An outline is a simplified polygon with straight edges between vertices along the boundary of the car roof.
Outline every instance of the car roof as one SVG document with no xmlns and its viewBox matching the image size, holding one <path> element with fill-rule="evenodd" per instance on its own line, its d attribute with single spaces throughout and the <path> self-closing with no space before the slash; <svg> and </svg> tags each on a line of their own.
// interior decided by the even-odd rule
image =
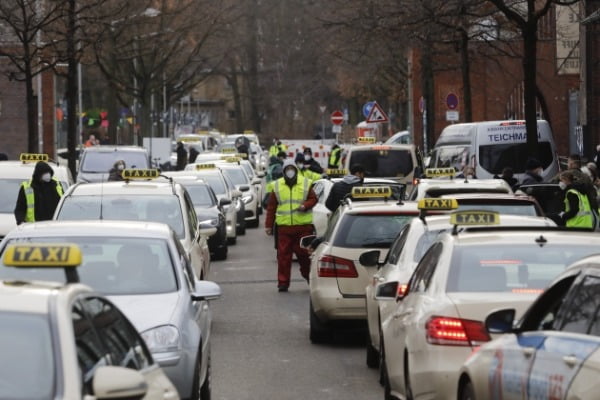
<svg viewBox="0 0 600 400">
<path fill-rule="evenodd" d="M 46 314 L 49 312 L 49 297 L 58 295 L 58 291 L 65 290 L 67 286 L 58 282 L 46 282 L 42 281 L 22 282 L 15 283 L 10 279 L 5 281 L 0 281 L 0 311 L 27 313 Z"/>
<path fill-rule="evenodd" d="M 366 211 L 373 212 L 397 212 L 400 214 L 405 213 L 418 215 L 419 211 L 417 206 L 417 202 L 407 201 L 400 203 L 397 200 L 392 199 L 385 201 L 381 200 L 351 201 L 343 205 L 343 213 L 355 214 L 362 213 Z"/>
<path fill-rule="evenodd" d="M 162 223 L 142 221 L 131 221 L 99 220 L 95 219 L 93 220 L 60 220 L 44 221 L 28 224 L 21 224 L 14 229 L 6 236 L 6 240 L 23 237 L 68 236 L 76 235 L 85 236 L 125 236 L 138 237 L 171 238 L 171 228 L 167 225 Z"/>
<path fill-rule="evenodd" d="M 507 182 L 501 179 L 472 179 L 468 180 L 460 178 L 454 179 L 420 179 L 417 188 L 418 193 L 431 193 L 432 196 L 437 197 L 445 194 L 465 192 L 465 191 L 474 192 L 495 192 L 508 193 L 512 194 L 513 192 Z M 440 193 L 436 196 L 436 192 Z"/>
<path fill-rule="evenodd" d="M 524 228 L 516 227 L 500 227 L 490 228 L 469 228 L 459 232 L 455 235 L 447 233 L 456 244 L 465 245 L 472 245 L 491 244 L 495 245 L 512 244 L 519 244 L 526 243 L 533 238 L 539 239 L 543 239 L 545 244 L 549 241 L 573 245 L 579 245 L 583 243 L 598 243 L 600 246 L 600 235 L 591 231 L 575 230 L 558 227 L 528 227 Z"/>
<path fill-rule="evenodd" d="M 96 146 L 92 146 L 84 148 L 84 152 L 111 152 L 115 151 L 132 152 L 138 152 L 147 153 L 147 150 L 145 148 L 137 146 L 129 146 L 101 145 Z"/>
<path fill-rule="evenodd" d="M 164 195 L 169 194 L 174 195 L 173 190 L 180 191 L 177 183 L 172 183 L 162 179 L 157 180 L 131 181 L 120 181 L 89 183 L 82 183 L 74 185 L 68 192 L 69 196 L 74 196 L 109 195 L 119 195 L 123 194 L 132 195 Z"/>
<path fill-rule="evenodd" d="M 0 161 L 0 177 L 5 178 L 31 179 L 36 163 L 34 162 L 29 163 L 24 163 L 20 161 Z M 69 175 L 68 169 L 66 166 L 54 164 L 53 162 L 47 162 L 54 171 L 54 176 L 59 180 L 69 181 L 68 177 Z"/>
<path fill-rule="evenodd" d="M 404 150 L 411 151 L 415 150 L 415 144 L 389 144 L 385 143 L 383 144 L 359 144 L 350 146 L 349 151 L 353 152 L 356 151 L 376 151 L 384 149 L 395 150 Z"/>
<path fill-rule="evenodd" d="M 548 227 L 556 226 L 555 222 L 548 218 L 535 216 L 527 216 L 507 214 L 499 214 L 499 226 L 550 226 Z M 425 217 L 427 229 L 432 230 L 437 230 L 446 229 L 453 226 L 450 222 L 451 214 L 445 214 L 429 215 Z"/>
</svg>

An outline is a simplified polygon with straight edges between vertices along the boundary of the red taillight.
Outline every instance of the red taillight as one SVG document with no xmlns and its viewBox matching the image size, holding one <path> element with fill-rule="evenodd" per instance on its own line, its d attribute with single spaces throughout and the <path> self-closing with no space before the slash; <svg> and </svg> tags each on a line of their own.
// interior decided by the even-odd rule
<svg viewBox="0 0 600 400">
<path fill-rule="evenodd" d="M 404 297 L 406 294 L 408 290 L 408 285 L 406 284 L 401 284 L 399 283 L 397 287 L 397 296 L 400 297 Z"/>
<path fill-rule="evenodd" d="M 428 343 L 438 345 L 476 346 L 491 339 L 483 323 L 479 321 L 461 319 L 435 316 L 430 318 L 426 324 L 426 335 Z"/>
<path fill-rule="evenodd" d="M 352 260 L 350 260 L 334 256 L 324 255 L 319 259 L 318 266 L 318 276 L 321 277 L 348 278 L 354 278 L 358 277 L 358 273 Z"/>
</svg>

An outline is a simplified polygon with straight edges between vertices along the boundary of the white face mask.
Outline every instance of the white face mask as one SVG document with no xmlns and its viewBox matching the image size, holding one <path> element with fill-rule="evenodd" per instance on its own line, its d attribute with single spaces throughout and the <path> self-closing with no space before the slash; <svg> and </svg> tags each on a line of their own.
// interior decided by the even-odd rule
<svg viewBox="0 0 600 400">
<path fill-rule="evenodd" d="M 561 190 L 565 190 L 567 186 L 567 184 L 565 182 L 561 181 L 560 180 L 559 184 L 558 184 Z"/>
<path fill-rule="evenodd" d="M 285 173 L 286 177 L 290 179 L 294 178 L 295 174 L 296 176 L 296 171 L 292 169 L 289 169 L 285 171 Z"/>
<path fill-rule="evenodd" d="M 300 163 L 297 163 L 296 165 L 298 169 L 302 169 L 304 168 L 304 164 Z"/>
<path fill-rule="evenodd" d="M 124 170 L 124 168 L 125 168 L 123 164 L 118 164 L 117 167 L 118 170 Z"/>
<path fill-rule="evenodd" d="M 49 173 L 45 173 L 41 176 L 41 180 L 44 182 L 50 182 L 51 180 L 51 174 Z"/>
<path fill-rule="evenodd" d="M 311 156 L 309 155 L 305 155 L 305 161 L 310 161 L 311 160 Z"/>
</svg>

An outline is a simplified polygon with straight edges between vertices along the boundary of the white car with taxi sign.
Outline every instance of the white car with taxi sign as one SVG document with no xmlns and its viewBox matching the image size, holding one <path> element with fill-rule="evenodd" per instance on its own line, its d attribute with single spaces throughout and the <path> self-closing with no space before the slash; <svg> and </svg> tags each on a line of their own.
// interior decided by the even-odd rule
<svg viewBox="0 0 600 400">
<path fill-rule="evenodd" d="M 48 162 L 54 172 L 54 178 L 60 182 L 64 192 L 74 183 L 74 181 L 69 169 L 65 166 L 52 163 L 47 154 L 27 153 L 20 154 L 20 161 L 0 161 L 0 192 L 5 193 L 0 198 L 0 240 L 12 229 L 16 226 L 16 220 L 14 215 L 14 211 L 18 195 L 22 182 L 31 180 L 34 169 L 37 161 L 41 161 Z"/>
<path fill-rule="evenodd" d="M 178 391 L 153 359 L 143 339 L 129 321 L 115 305 L 86 286 L 77 282 L 77 274 L 74 270 L 81 262 L 81 253 L 78 247 L 71 243 L 55 243 L 42 244 L 20 243 L 8 245 L 3 256 L 3 268 L 14 267 L 23 270 L 30 268 L 65 268 L 70 283 L 5 279 L 0 282 L 0 324 L 2 325 L 0 347 L 3 362 L 0 368 L 0 398 L 41 398 L 88 399 L 141 398 L 149 400 L 179 399 Z"/>
<path fill-rule="evenodd" d="M 333 328 L 337 325 L 357 324 L 364 326 L 366 320 L 365 297 L 365 288 L 375 272 L 375 268 L 363 266 L 359 261 L 359 255 L 367 249 L 379 249 L 384 257 L 391 244 L 403 226 L 419 213 L 415 203 L 400 203 L 394 200 L 386 200 L 393 194 L 390 187 L 355 187 L 352 191 L 352 198 L 346 200 L 346 204 L 339 207 L 333 215 L 322 241 L 311 256 L 311 267 L 309 275 L 310 301 L 310 338 L 313 343 L 323 342 L 330 339 Z"/>
<path fill-rule="evenodd" d="M 519 322 L 515 320 L 515 310 L 508 308 L 494 311 L 486 317 L 486 329 L 502 336 L 477 348 L 460 369 L 457 385 L 457 400 L 492 399 L 596 399 L 600 388 L 598 377 L 598 367 L 600 363 L 600 319 L 598 303 L 600 296 L 600 256 L 594 255 L 577 261 L 555 279 L 527 310 Z"/>
<path fill-rule="evenodd" d="M 73 185 L 64 195 L 58 205 L 54 216 L 54 220 L 134 220 L 166 223 L 174 230 L 191 261 L 194 271 L 199 279 L 207 279 L 210 269 L 210 254 L 206 238 L 215 233 L 217 229 L 208 224 L 204 226 L 198 221 L 191 198 L 183 186 L 160 177 L 158 170 L 134 169 L 125 169 L 123 173 L 124 181 L 80 184 Z"/>
<path fill-rule="evenodd" d="M 409 281 L 407 291 L 398 297 L 399 301 L 395 310 L 382 324 L 383 350 L 382 370 L 386 398 L 432 398 L 455 399 L 460 366 L 475 348 L 492 339 L 483 322 L 489 312 L 500 307 L 514 307 L 517 318 L 552 280 L 576 259 L 596 252 L 600 243 L 600 236 L 592 232 L 575 231 L 552 227 L 499 227 L 487 228 L 475 227 L 458 232 L 442 233 L 420 260 Z M 481 218 L 498 225 L 498 219 L 488 212 Z M 462 218 L 463 222 L 478 222 L 480 218 Z"/>
</svg>

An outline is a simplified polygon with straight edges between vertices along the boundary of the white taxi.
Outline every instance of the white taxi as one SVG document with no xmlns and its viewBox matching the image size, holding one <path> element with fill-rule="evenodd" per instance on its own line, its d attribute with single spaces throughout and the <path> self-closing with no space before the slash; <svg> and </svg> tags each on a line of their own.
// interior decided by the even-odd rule
<svg viewBox="0 0 600 400">
<path fill-rule="evenodd" d="M 51 167 L 54 171 L 54 178 L 60 182 L 65 192 L 74 182 L 71 172 L 66 166 L 51 163 L 47 154 L 25 153 L 20 155 L 20 161 L 0 161 L 0 192 L 4 194 L 0 198 L 0 240 L 12 229 L 16 226 L 14 211 L 21 183 L 31 179 L 37 161 L 49 162 Z"/>
<path fill-rule="evenodd" d="M 479 179 L 453 178 L 455 172 L 454 168 L 431 168 L 425 170 L 426 179 L 419 179 L 414 187 L 408 198 L 412 200 L 419 200 L 423 198 L 429 198 L 462 193 L 489 193 L 512 194 L 514 193 L 509 184 L 502 179 Z"/>
<path fill-rule="evenodd" d="M 600 318 L 598 305 L 600 297 L 600 256 L 596 255 L 579 260 L 554 280 L 553 284 L 528 308 L 520 322 L 513 324 L 515 309 L 504 309 L 493 312 L 486 319 L 486 327 L 492 333 L 504 333 L 499 338 L 479 347 L 461 368 L 458 384 L 457 398 L 461 400 L 490 399 L 597 399 L 599 394 L 598 367 L 600 363 Z"/>
<path fill-rule="evenodd" d="M 21 243 L 8 246 L 3 257 L 3 265 L 21 268 L 35 267 L 54 268 L 64 268 L 71 283 L 63 284 L 54 282 L 14 280 L 0 280 L 0 347 L 3 361 L 0 365 L 0 399 L 28 398 L 96 399 L 137 398 L 162 400 L 167 399 L 179 399 L 178 392 L 159 366 L 154 361 L 141 336 L 117 307 L 105 298 L 93 292 L 88 286 L 77 283 L 75 267 L 81 263 L 81 253 L 77 246 L 70 244 L 40 244 Z"/>
<path fill-rule="evenodd" d="M 160 175 L 158 170 L 126 169 L 123 173 L 124 181 L 83 184 L 79 183 L 69 188 L 59 203 L 54 216 L 54 220 L 87 220 L 91 219 L 148 221 L 166 223 L 174 230 L 185 250 L 199 279 L 207 279 L 210 269 L 210 254 L 207 242 L 207 237 L 217 232 L 210 224 L 200 225 L 192 201 L 182 184 L 164 180 Z"/>
<path fill-rule="evenodd" d="M 363 253 L 361 261 L 366 264 L 379 267 L 366 289 L 367 318 L 369 331 L 366 349 L 367 355 L 366 360 L 369 367 L 374 368 L 380 366 L 381 334 L 381 321 L 386 321 L 396 308 L 396 298 L 404 294 L 413 271 L 423 255 L 440 234 L 452 230 L 451 215 L 426 215 L 432 212 L 445 212 L 451 210 L 460 210 L 460 206 L 455 199 L 423 199 L 418 202 L 418 208 L 421 214 L 419 218 L 415 218 L 403 228 L 391 246 L 384 263 L 378 263 L 380 252 L 376 250 Z M 500 220 L 501 226 L 557 226 L 550 218 L 512 215 L 502 214 Z M 457 211 L 462 215 L 468 215 L 469 211 Z M 476 210 L 473 215 L 479 215 Z"/>
<path fill-rule="evenodd" d="M 379 249 L 384 257 L 391 244 L 403 226 L 419 213 L 415 203 L 400 203 L 394 200 L 386 200 L 393 194 L 390 187 L 355 187 L 345 205 L 339 207 L 333 215 L 322 241 L 311 256 L 311 267 L 309 277 L 310 299 L 310 338 L 313 343 L 323 342 L 330 339 L 333 328 L 337 325 L 344 325 L 358 322 L 361 326 L 366 323 L 365 288 L 375 272 L 375 268 L 362 265 L 359 261 L 359 255 L 367 249 Z M 368 201 L 357 201 L 362 198 Z"/>
<path fill-rule="evenodd" d="M 460 232 L 442 233 L 422 257 L 409 281 L 406 293 L 397 297 L 401 300 L 392 314 L 382 322 L 383 350 L 382 369 L 386 398 L 428 398 L 455 399 L 460 366 L 475 348 L 491 339 L 483 321 L 489 312 L 500 307 L 513 307 L 518 317 L 553 279 L 577 258 L 597 252 L 600 236 L 593 232 L 571 231 L 554 227 L 496 227 L 492 228 L 471 228 Z M 451 222 L 455 225 L 476 224 L 495 224 L 504 216 L 480 211 L 480 216 L 474 217 L 455 215 Z"/>
</svg>

